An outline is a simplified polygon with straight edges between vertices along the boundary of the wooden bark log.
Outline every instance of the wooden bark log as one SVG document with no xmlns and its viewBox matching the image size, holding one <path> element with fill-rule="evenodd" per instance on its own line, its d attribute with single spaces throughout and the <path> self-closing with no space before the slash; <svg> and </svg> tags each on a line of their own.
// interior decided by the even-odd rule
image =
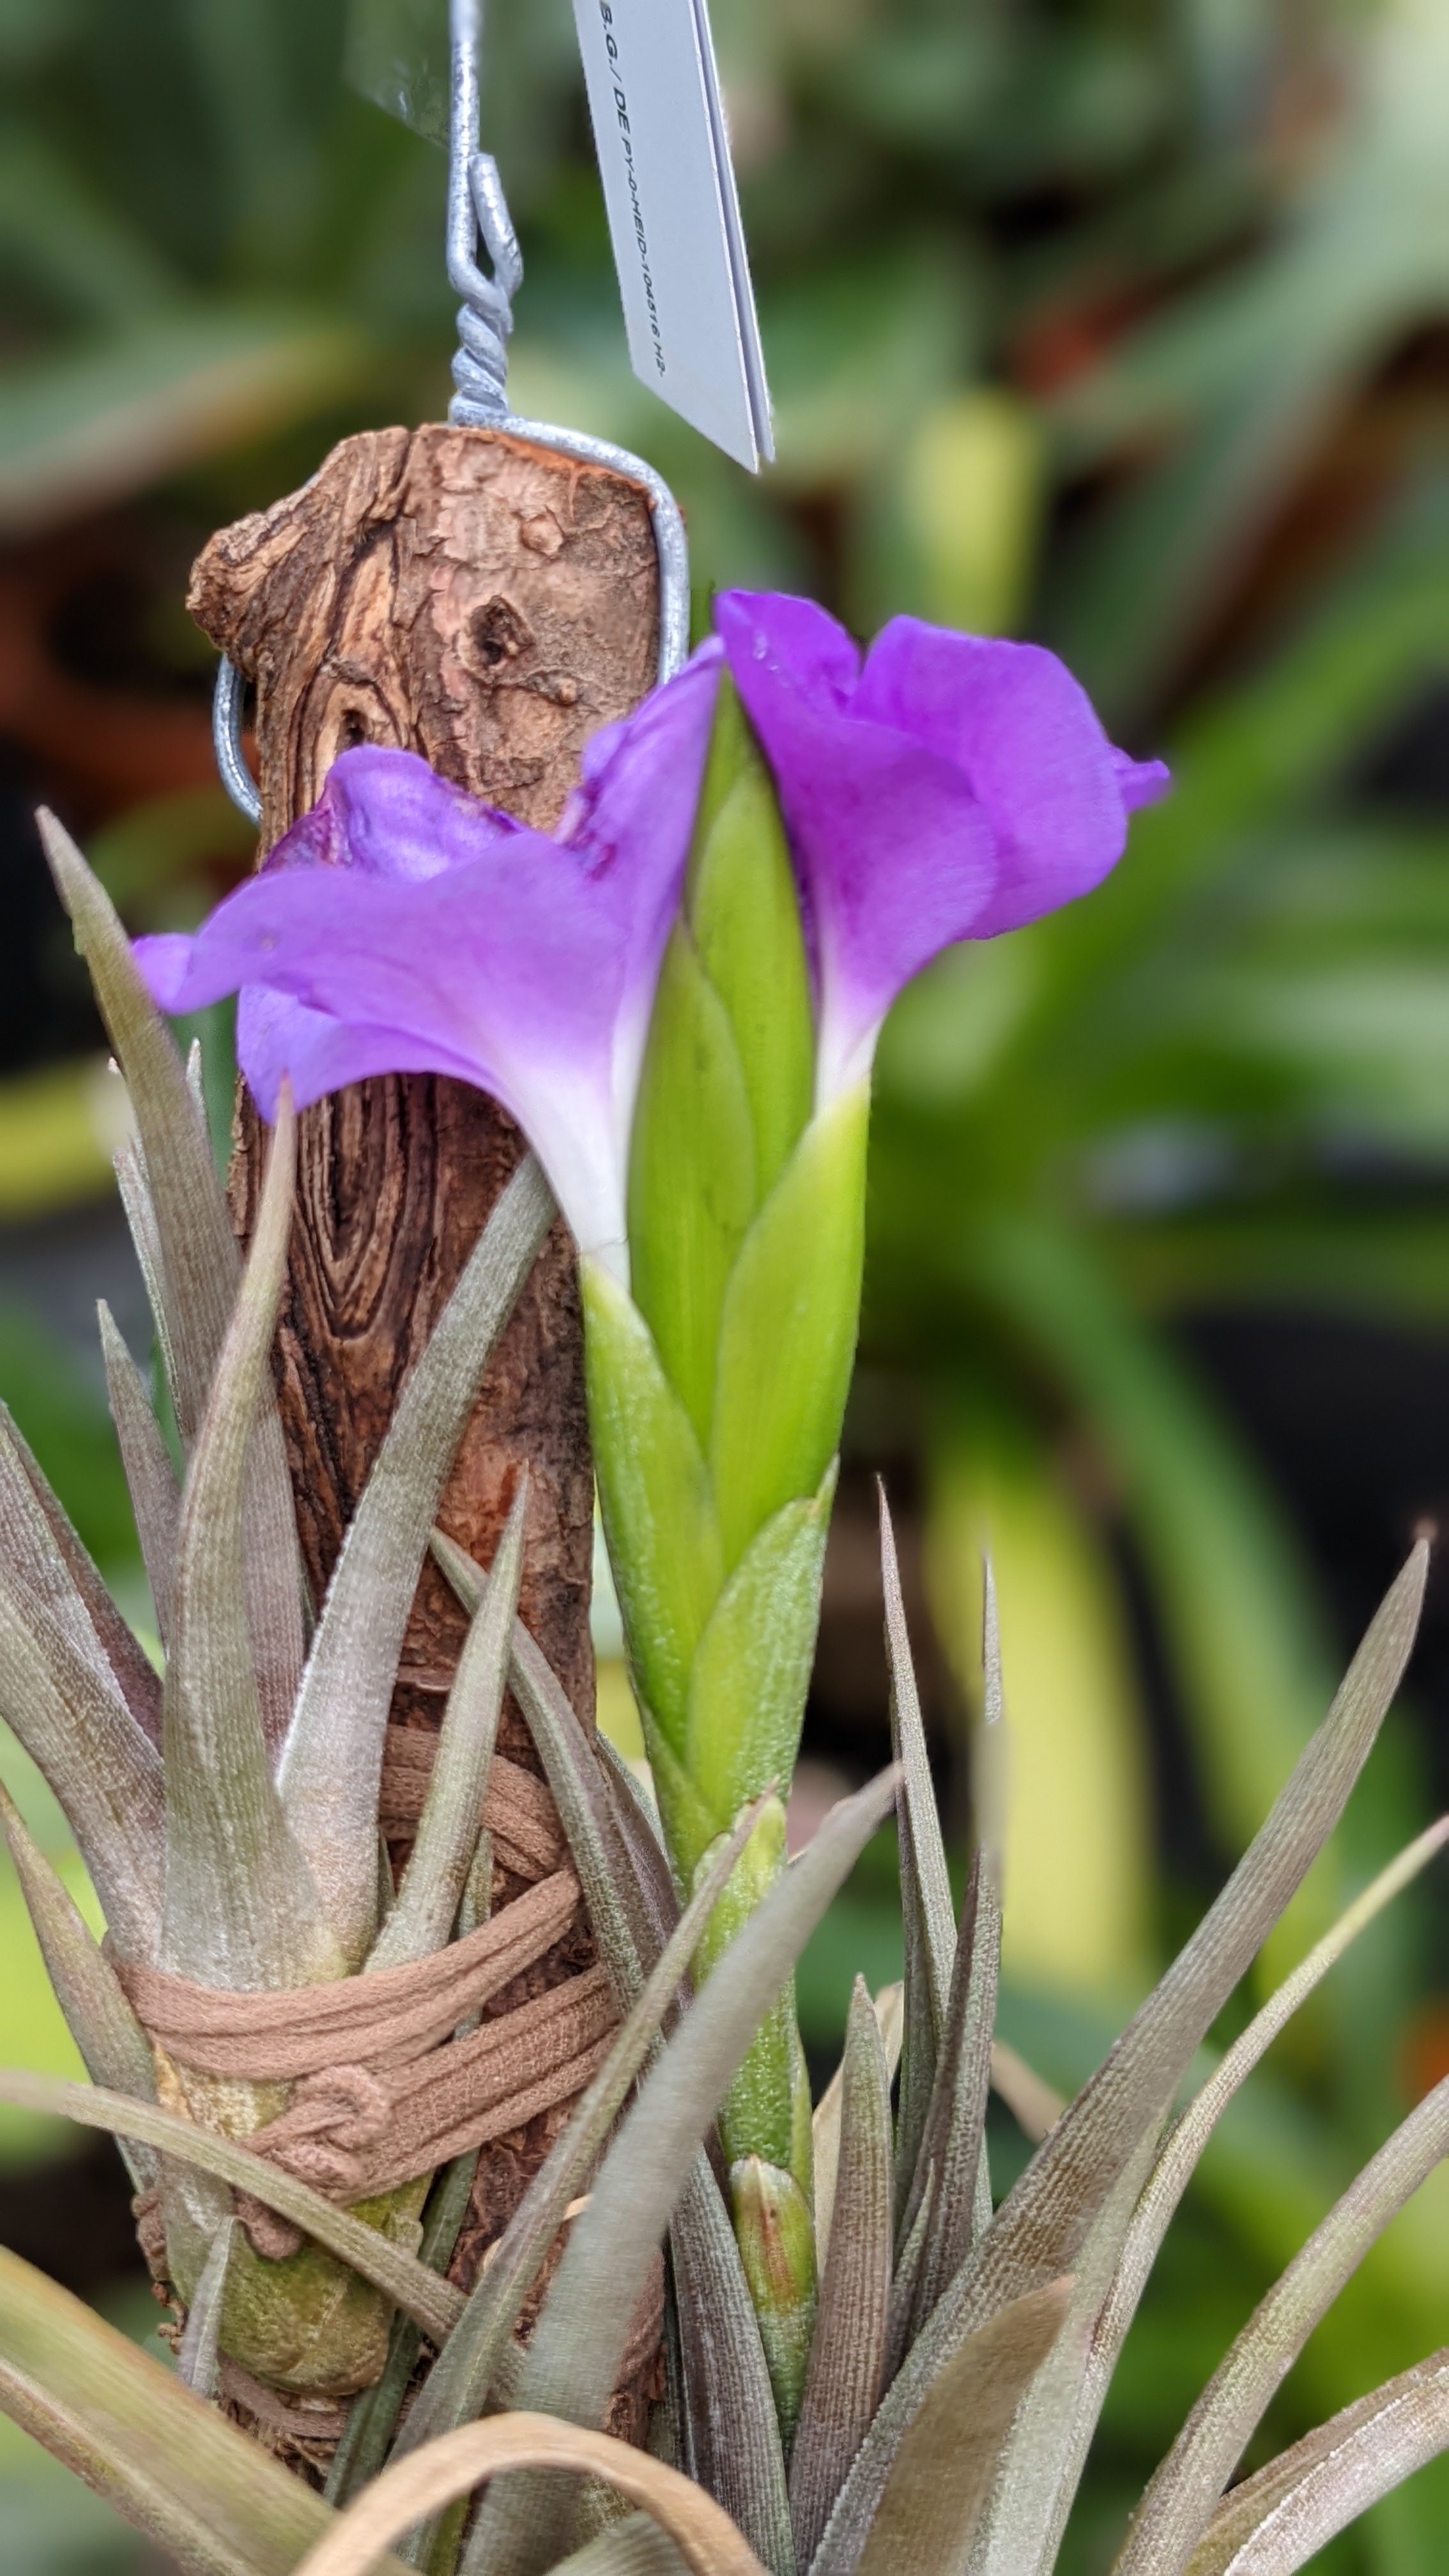
<svg viewBox="0 0 1449 2576">
<path fill-rule="evenodd" d="M 654 681 L 658 633 L 657 562 L 647 495 L 628 480 L 492 431 L 436 427 L 368 433 L 342 442 L 303 491 L 215 536 L 197 563 L 189 605 L 210 637 L 256 685 L 265 850 L 316 799 L 334 757 L 364 740 L 418 750 L 443 775 L 538 827 L 556 822 L 596 727 L 628 712 Z M 514 1122 L 475 1091 L 440 1077 L 369 1079 L 306 1112 L 301 1122 L 298 1199 L 277 1347 L 279 1389 L 307 1572 L 319 1598 L 400 1391 L 522 1147 Z M 582 1378 L 582 1338 L 572 1243 L 556 1225 L 495 1356 L 446 1492 L 441 1522 L 474 1556 L 488 1563 L 524 1461 L 531 1476 L 521 1610 L 585 1723 L 594 1718 L 588 1618 L 593 1494 Z M 406 1634 L 394 1721 L 436 1726 L 465 1627 L 452 1595 L 430 1564 Z M 559 2114 L 483 2156 L 462 2272 L 507 2218 L 560 2123 Z M 244 1098 L 231 1179 L 234 1218 L 244 1240 L 255 1217 L 263 1138 Z M 515 1712 L 505 1710 L 502 1749 L 530 1764 L 533 1750 Z M 583 1965 L 592 1949 L 578 1941 L 547 1965 L 546 1983 Z"/>
</svg>

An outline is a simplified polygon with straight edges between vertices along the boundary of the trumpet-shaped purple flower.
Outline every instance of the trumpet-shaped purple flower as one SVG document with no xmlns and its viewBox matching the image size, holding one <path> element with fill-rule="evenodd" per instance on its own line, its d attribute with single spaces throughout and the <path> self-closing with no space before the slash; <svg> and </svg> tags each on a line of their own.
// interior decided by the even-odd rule
<svg viewBox="0 0 1449 2576">
<path fill-rule="evenodd" d="M 797 871 L 816 977 L 819 1030 L 817 1097 L 824 1105 L 866 1074 L 881 1020 L 897 992 L 942 946 L 1021 925 L 1097 884 L 1121 854 L 1130 809 L 1162 792 L 1167 772 L 1115 752 L 1065 666 L 1041 648 L 956 635 L 909 618 L 894 619 L 865 657 L 826 613 L 805 600 L 735 592 L 717 601 L 718 634 L 679 675 L 588 746 L 581 786 L 555 836 L 543 835 L 472 799 L 405 752 L 363 747 L 339 758 L 314 809 L 196 934 L 139 941 L 137 957 L 162 1007 L 183 1012 L 239 990 L 238 1055 L 265 1115 L 289 1073 L 300 1105 L 368 1073 L 427 1070 L 461 1077 L 495 1094 L 528 1132 L 580 1244 L 623 1267 L 628 1143 L 650 1010 L 666 937 L 679 901 L 723 652 L 774 774 Z"/>
<path fill-rule="evenodd" d="M 864 658 L 843 629 L 813 602 L 777 595 L 730 592 L 716 600 L 716 624 L 735 683 L 775 775 L 814 939 L 820 1017 L 817 1098 L 829 1101 L 868 1071 L 882 1017 L 900 989 L 945 945 L 1014 929 L 1096 886 L 1122 855 L 1129 811 L 1163 793 L 1168 775 L 1161 762 L 1136 764 L 1110 745 L 1085 694 L 1058 658 L 1038 646 L 967 636 L 902 616 L 891 620 Z"/>
<path fill-rule="evenodd" d="M 659 962 L 679 897 L 717 685 L 714 670 L 698 659 L 622 724 L 603 729 L 587 747 L 582 780 L 555 838 L 525 827 L 442 780 L 417 756 L 364 746 L 337 759 L 317 806 L 281 840 L 261 873 L 227 897 L 195 936 L 162 935 L 137 942 L 137 957 L 155 998 L 169 1011 L 187 1011 L 239 990 L 238 1058 L 264 1115 L 272 1116 L 282 1075 L 290 1074 L 299 1107 L 369 1073 L 427 1071 L 456 1076 L 494 1094 L 525 1127 L 581 1246 L 622 1263 L 628 1137 Z"/>
</svg>

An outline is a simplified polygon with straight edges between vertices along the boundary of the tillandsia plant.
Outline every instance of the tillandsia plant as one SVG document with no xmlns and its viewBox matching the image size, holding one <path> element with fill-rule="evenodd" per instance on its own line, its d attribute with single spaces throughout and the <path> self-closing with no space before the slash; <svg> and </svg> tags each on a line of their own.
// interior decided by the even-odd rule
<svg viewBox="0 0 1449 2576">
<path fill-rule="evenodd" d="M 240 1061 L 266 1111 L 288 1076 L 303 1100 L 363 1072 L 408 1068 L 466 1074 L 513 1108 L 538 1152 L 581 1247 L 591 1422 L 606 1531 L 669 1853 L 681 1885 L 694 1885 L 745 1798 L 769 1800 L 707 1935 L 701 1966 L 717 1958 L 784 1864 L 785 1810 L 815 1641 L 823 1551 L 860 1300 L 870 1065 L 884 1013 L 902 985 L 948 941 L 1005 932 L 1095 885 L 1121 855 L 1129 809 L 1162 790 L 1165 772 L 1115 753 L 1066 668 L 1046 651 L 894 620 L 865 658 L 824 611 L 801 599 L 733 593 L 716 603 L 717 635 L 632 718 L 595 739 L 580 792 L 553 840 L 469 800 L 403 752 L 356 750 L 336 763 L 318 806 L 198 935 L 142 943 L 153 992 L 178 1011 L 240 990 Z M 722 2117 L 741 2247 L 758 2300 L 783 2424 L 798 2413 L 815 2291 L 808 2084 L 788 1991 L 754 2041 Z"/>
<path fill-rule="evenodd" d="M 7 1804 L 5 1830 L 90 2087 L 7 2074 L 2 2095 L 112 2130 L 126 2145 L 152 2265 L 184 2314 L 178 2384 L 13 2257 L 0 2257 L 0 2401 L 191 2569 L 224 2576 L 350 2576 L 407 2563 L 434 2576 L 808 2576 L 1050 2576 L 1110 2376 L 1163 2235 L 1221 2111 L 1343 1949 L 1449 1837 L 1435 1826 L 1364 1893 L 1193 2090 L 1196 2054 L 1340 1819 L 1412 1650 L 1428 1555 L 1417 1547 L 1263 1829 L 1197 1933 L 998 2207 L 985 2151 L 999 1947 L 999 1858 L 986 1838 L 954 1916 L 886 1513 L 881 1544 L 897 1761 L 783 1865 L 778 1832 L 814 1627 L 820 1546 L 859 1287 L 865 1091 L 875 1030 L 897 984 L 946 937 L 990 933 L 1089 886 L 1119 855 L 1128 805 L 1161 782 L 1115 755 L 1050 657 L 900 627 L 866 661 L 800 602 L 722 601 L 721 642 L 596 749 L 559 838 L 521 832 L 394 753 L 345 754 L 312 815 L 195 939 L 149 943 L 138 965 L 85 863 L 52 826 L 47 844 L 126 1077 L 137 1128 L 121 1166 L 185 1464 L 180 1486 L 146 1387 L 103 1314 L 113 1404 L 166 1651 L 158 1682 L 14 1433 L 0 1438 L 0 1692 L 75 1827 L 110 1926 L 100 1948 Z M 412 1375 L 309 1640 L 267 1363 L 291 1203 L 293 1101 L 380 1066 L 446 1063 L 517 1108 L 580 1239 L 601 1477 L 664 1819 L 578 1720 L 516 1612 L 522 1502 L 486 1571 L 434 1530 L 432 1549 L 472 1620 L 407 1867 L 397 1886 L 377 1855 L 389 1692 L 440 1489 L 488 1352 L 554 1212 L 539 1161 L 524 1160 Z M 1449 2358 L 1432 2355 L 1230 2490 L 1235 2465 L 1316 2320 L 1449 2143 L 1449 2080 L 1390 2138 L 1249 2321 L 1140 2501 L 1118 2576 L 1283 2576 L 1449 2439 Z M 873 2001 L 857 1982 L 840 2073 L 809 2118 L 784 1991 L 809 1932 L 892 1806 L 901 1844 L 905 1980 Z M 157 1010 L 237 987 L 242 1061 L 276 1126 L 261 1215 L 241 1270 L 197 1101 Z M 468 2295 L 442 2277 L 480 2142 L 541 2098 L 575 2107 Z M 528 1838 L 495 1731 L 506 1678 L 532 1732 L 567 1839 L 490 1921 L 491 1839 Z M 251 2403 L 303 2398 L 327 2494 L 286 2473 L 203 2400 L 241 2373 Z M 486 2009 L 584 1904 L 600 1965 L 512 2011 Z M 601 2430 L 630 2351 L 660 2338 L 666 2365 L 647 2452 Z M 989 1730 L 1002 1708 L 990 1575 L 983 1696 Z"/>
</svg>

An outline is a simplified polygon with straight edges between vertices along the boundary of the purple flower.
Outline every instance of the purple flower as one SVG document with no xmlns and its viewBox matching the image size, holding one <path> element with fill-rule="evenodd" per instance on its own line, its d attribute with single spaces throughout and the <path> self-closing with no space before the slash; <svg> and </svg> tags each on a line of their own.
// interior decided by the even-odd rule
<svg viewBox="0 0 1449 2576">
<path fill-rule="evenodd" d="M 880 1022 L 899 989 L 946 944 L 1016 927 L 1096 885 L 1121 855 L 1129 810 L 1162 792 L 1166 771 L 1115 752 L 1065 666 L 1039 647 L 966 637 L 898 617 L 864 657 L 824 611 L 802 599 L 734 592 L 717 601 L 718 637 L 627 720 L 596 735 L 585 755 L 582 783 L 554 837 L 531 830 L 447 784 L 409 753 L 364 747 L 337 760 L 317 806 L 194 936 L 141 940 L 136 953 L 158 1002 L 180 1012 L 239 990 L 239 1059 L 267 1115 L 288 1072 L 300 1106 L 367 1073 L 413 1070 L 455 1075 L 495 1094 L 528 1132 L 580 1244 L 623 1269 L 628 1142 L 647 1028 L 665 938 L 678 907 L 722 653 L 771 765 L 793 851 L 816 976 L 819 1029 L 817 1100 L 824 1105 L 867 1074 Z"/>
<path fill-rule="evenodd" d="M 279 843 L 262 872 L 226 899 L 196 935 L 143 938 L 135 951 L 154 997 L 168 1011 L 186 1011 L 240 990 L 237 1051 L 263 1114 L 273 1116 L 281 1075 L 290 1073 L 299 1107 L 346 1083 L 380 1071 L 429 1071 L 456 1076 L 489 1091 L 519 1118 L 581 1246 L 622 1265 L 628 1137 L 660 957 L 679 899 L 717 684 L 711 661 L 699 658 L 626 721 L 596 734 L 557 838 L 531 830 L 447 784 L 411 753 L 363 746 L 336 761 L 317 806 Z"/>
<path fill-rule="evenodd" d="M 879 1027 L 896 993 L 945 945 L 1018 927 L 1097 885 L 1122 854 L 1129 811 L 1163 793 L 1168 775 L 1161 762 L 1135 763 L 1109 744 L 1085 694 L 1056 656 L 1037 646 L 966 636 L 902 616 L 890 621 L 864 658 L 842 628 L 811 601 L 735 591 L 716 600 L 716 624 L 733 678 L 774 773 L 807 908 L 815 955 L 819 1006 L 818 1101 L 829 1101 L 868 1071 Z"/>
</svg>

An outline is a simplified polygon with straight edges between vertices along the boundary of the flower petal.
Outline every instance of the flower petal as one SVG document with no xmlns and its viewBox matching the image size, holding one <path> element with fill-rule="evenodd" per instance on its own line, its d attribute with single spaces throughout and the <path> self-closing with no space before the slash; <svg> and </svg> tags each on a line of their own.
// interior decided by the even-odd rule
<svg viewBox="0 0 1449 2576">
<path fill-rule="evenodd" d="M 820 1058 L 816 1092 L 823 1106 L 867 1071 L 879 1023 L 897 992 L 940 948 L 973 932 L 996 892 L 996 856 L 991 826 L 967 778 L 953 760 L 924 747 L 899 726 L 856 715 L 842 676 L 855 651 L 838 627 L 833 648 L 820 631 L 833 623 L 806 603 L 732 592 L 716 602 L 716 619 L 732 675 L 774 772 L 808 907 L 820 981 Z M 792 659 L 802 636 L 806 649 L 802 674 Z"/>
<path fill-rule="evenodd" d="M 971 927 L 972 937 L 987 937 L 1021 925 L 1093 888 L 1109 873 L 1125 847 L 1126 817 L 1121 764 L 1084 692 L 1058 657 L 1039 646 L 952 633 L 907 616 L 887 624 L 867 657 L 853 712 L 898 727 L 957 767 L 978 799 L 996 838 L 998 873 L 993 900 Z"/>
</svg>

